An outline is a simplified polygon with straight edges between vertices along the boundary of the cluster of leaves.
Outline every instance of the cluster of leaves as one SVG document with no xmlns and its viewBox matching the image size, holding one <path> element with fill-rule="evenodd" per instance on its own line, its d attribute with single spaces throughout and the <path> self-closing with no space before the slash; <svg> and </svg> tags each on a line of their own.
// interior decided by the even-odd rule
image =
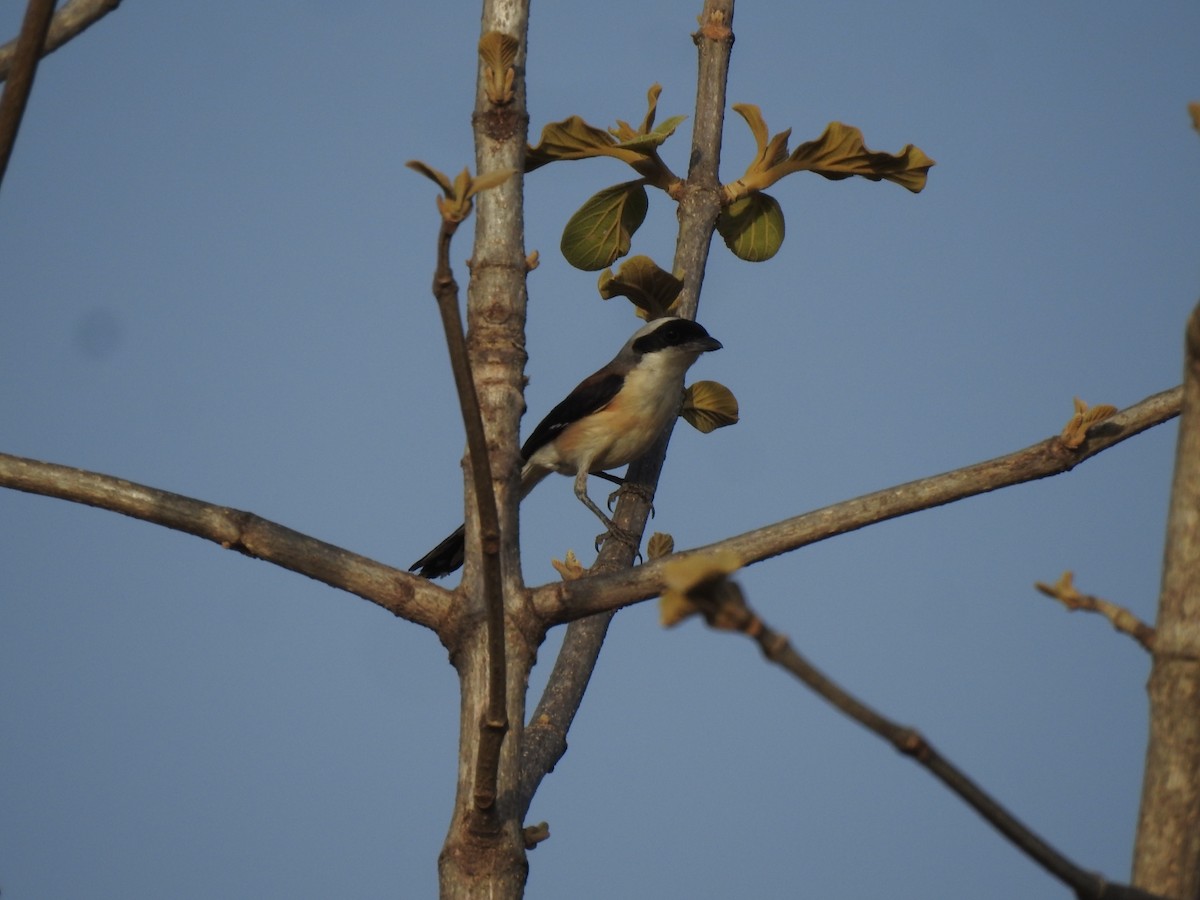
<svg viewBox="0 0 1200 900">
<path fill-rule="evenodd" d="M 550 163 L 599 157 L 612 157 L 630 166 L 639 177 L 607 187 L 593 195 L 569 218 L 562 235 L 561 251 L 570 264 L 585 271 L 604 270 L 597 285 L 602 298 L 627 297 L 641 317 L 649 320 L 673 313 L 684 282 L 643 255 L 630 258 L 614 273 L 608 266 L 630 252 L 633 235 L 645 219 L 649 202 L 646 187 L 655 187 L 678 201 L 684 183 L 659 156 L 659 149 L 686 117 L 676 115 L 656 125 L 659 84 L 648 89 L 646 112 L 637 128 L 620 119 L 612 129 L 596 128 L 577 115 L 545 126 L 539 144 L 528 148 L 524 170 L 528 173 Z M 858 128 L 831 122 L 820 137 L 788 150 L 790 129 L 771 136 L 759 107 L 740 103 L 732 107 L 748 124 L 756 143 L 756 153 L 741 177 L 722 188 L 722 211 L 717 222 L 717 230 L 733 254 L 746 261 L 763 261 L 777 254 L 786 231 L 782 207 L 765 189 L 793 172 L 810 171 L 835 181 L 856 175 L 874 181 L 889 180 L 915 192 L 922 190 L 934 161 L 911 143 L 895 155 L 868 149 Z M 494 172 L 472 179 L 466 169 L 454 181 L 423 163 L 411 161 L 408 165 L 432 180 L 443 190 L 437 204 L 444 220 L 455 225 L 470 214 L 474 194 L 503 182 L 512 172 Z M 738 421 L 738 405 L 733 393 L 717 382 L 705 381 L 688 387 L 680 416 L 704 433 Z M 488 95 L 494 104 L 510 101 L 515 42 L 493 33 L 480 42 L 480 54 L 488 74 Z"/>
<path fill-rule="evenodd" d="M 515 169 L 499 169 L 477 177 L 472 177 L 466 168 L 452 181 L 447 175 L 420 161 L 410 160 L 405 165 L 435 182 L 442 189 L 442 195 L 436 198 L 437 207 L 443 219 L 447 224 L 458 225 L 469 216 L 473 208 L 473 198 L 478 193 L 501 184 L 515 173 Z"/>
<path fill-rule="evenodd" d="M 764 190 L 793 172 L 810 171 L 835 181 L 856 175 L 874 181 L 889 180 L 917 193 L 924 188 L 932 159 L 911 143 L 895 155 L 868 149 L 860 130 L 834 121 L 819 138 L 801 144 L 788 153 L 790 129 L 771 136 L 758 106 L 741 103 L 733 107 L 749 125 L 758 149 L 742 177 L 722 188 L 723 210 L 716 227 L 728 247 L 737 257 L 750 261 L 766 261 L 781 249 L 785 229 L 782 207 Z M 630 251 L 632 236 L 644 219 L 648 208 L 647 186 L 656 187 L 678 200 L 683 181 L 661 160 L 658 150 L 685 118 L 678 115 L 654 126 L 661 87 L 655 84 L 648 92 L 648 111 L 637 129 L 620 120 L 614 129 L 598 129 L 577 116 L 545 126 L 540 143 L 527 151 L 526 172 L 552 162 L 606 156 L 626 162 L 639 178 L 605 188 L 588 199 L 567 222 L 560 247 L 567 261 L 581 270 L 601 270 Z"/>
</svg>

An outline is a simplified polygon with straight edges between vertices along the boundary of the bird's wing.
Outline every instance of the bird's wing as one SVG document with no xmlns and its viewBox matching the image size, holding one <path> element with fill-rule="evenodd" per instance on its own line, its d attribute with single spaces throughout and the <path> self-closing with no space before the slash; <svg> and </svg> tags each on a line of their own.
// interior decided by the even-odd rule
<svg viewBox="0 0 1200 900">
<path fill-rule="evenodd" d="M 620 390 L 625 380 L 622 374 L 601 372 L 593 374 L 580 383 L 567 397 L 550 411 L 537 426 L 521 448 L 522 459 L 529 460 L 534 453 L 554 439 L 563 429 L 581 418 L 599 411 L 609 404 Z"/>
</svg>

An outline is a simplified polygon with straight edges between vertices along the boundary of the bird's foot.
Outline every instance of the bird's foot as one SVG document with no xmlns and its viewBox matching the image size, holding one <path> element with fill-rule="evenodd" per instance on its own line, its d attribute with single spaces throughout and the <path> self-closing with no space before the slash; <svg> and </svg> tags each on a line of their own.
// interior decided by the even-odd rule
<svg viewBox="0 0 1200 900">
<path fill-rule="evenodd" d="M 610 537 L 626 545 L 634 552 L 635 560 L 642 560 L 640 549 L 640 539 L 638 535 L 631 531 L 621 528 L 614 523 L 610 523 L 608 530 L 596 536 L 594 547 L 598 553 L 602 546 Z"/>
<path fill-rule="evenodd" d="M 638 497 L 649 505 L 649 511 L 652 519 L 655 515 L 655 511 L 653 503 L 654 494 L 651 490 L 640 484 L 626 481 L 615 491 L 610 494 L 607 499 L 608 510 L 612 511 L 616 503 L 623 491 L 627 491 Z"/>
</svg>

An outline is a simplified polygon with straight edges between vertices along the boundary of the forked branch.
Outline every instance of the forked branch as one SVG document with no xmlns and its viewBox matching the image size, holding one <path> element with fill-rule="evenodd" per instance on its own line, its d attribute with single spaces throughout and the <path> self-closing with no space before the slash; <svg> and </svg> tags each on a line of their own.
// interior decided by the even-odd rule
<svg viewBox="0 0 1200 900">
<path fill-rule="evenodd" d="M 122 0 L 68 0 L 53 16 L 39 55 L 43 57 L 52 53 L 118 7 Z M 11 72 L 18 42 L 14 39 L 0 47 L 0 81 L 7 79 Z"/>
<path fill-rule="evenodd" d="M 55 0 L 29 0 L 14 53 L 12 78 L 7 81 L 0 97 L 0 183 L 2 183 L 26 106 L 41 55 L 41 51 L 54 9 Z"/>
</svg>

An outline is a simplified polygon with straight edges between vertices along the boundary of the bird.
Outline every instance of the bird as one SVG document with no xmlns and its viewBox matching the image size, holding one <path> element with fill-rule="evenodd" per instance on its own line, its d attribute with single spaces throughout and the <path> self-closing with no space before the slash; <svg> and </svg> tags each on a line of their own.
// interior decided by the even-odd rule
<svg viewBox="0 0 1200 900">
<path fill-rule="evenodd" d="M 536 427 L 521 448 L 520 499 L 524 499 L 535 486 L 553 472 L 574 476 L 575 496 L 605 524 L 606 532 L 597 537 L 597 545 L 609 534 L 636 546 L 636 539 L 615 524 L 587 495 L 587 475 L 596 474 L 621 485 L 622 479 L 607 473 L 637 459 L 647 452 L 677 416 L 683 402 L 685 373 L 703 353 L 721 349 L 723 345 L 696 322 L 678 317 L 660 317 L 649 322 L 636 331 L 609 363 L 582 381 Z M 464 555 L 464 525 L 460 527 L 409 568 L 425 578 L 439 578 L 461 567 Z"/>
</svg>

